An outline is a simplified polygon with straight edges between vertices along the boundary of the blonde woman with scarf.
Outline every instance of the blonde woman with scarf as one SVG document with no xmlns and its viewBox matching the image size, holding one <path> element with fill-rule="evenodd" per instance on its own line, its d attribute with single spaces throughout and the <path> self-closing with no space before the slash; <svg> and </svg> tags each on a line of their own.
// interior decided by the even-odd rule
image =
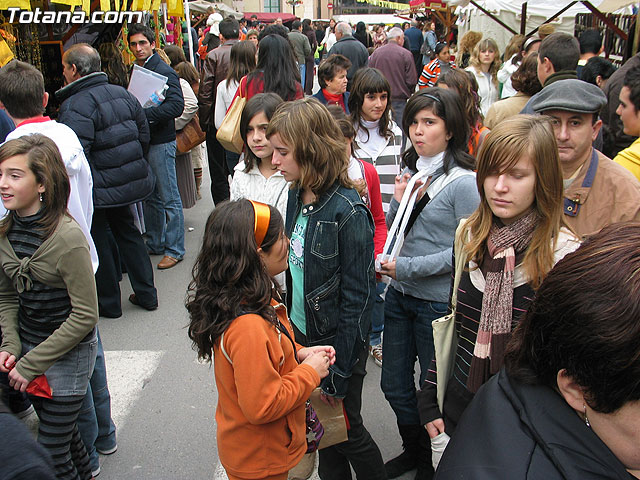
<svg viewBox="0 0 640 480">
<path fill-rule="evenodd" d="M 457 291 L 456 324 L 458 343 L 452 377 L 448 379 L 442 413 L 437 404 L 437 375 L 435 358 L 418 397 L 418 404 L 421 420 L 434 444 L 453 433 L 462 414 L 480 387 L 502 367 L 505 348 L 515 327 L 533 299 L 536 290 L 555 263 L 579 246 L 577 238 L 562 225 L 562 176 L 553 129 L 545 118 L 527 115 L 520 115 L 498 125 L 486 138 L 479 151 L 477 169 L 477 183 L 481 199 L 479 207 L 456 233 L 461 236 L 466 263 Z"/>
</svg>

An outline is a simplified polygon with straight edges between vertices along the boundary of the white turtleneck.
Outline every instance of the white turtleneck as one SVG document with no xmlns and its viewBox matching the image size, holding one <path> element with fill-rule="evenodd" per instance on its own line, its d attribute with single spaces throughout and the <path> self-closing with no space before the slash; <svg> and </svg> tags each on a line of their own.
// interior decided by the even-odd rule
<svg viewBox="0 0 640 480">
<path fill-rule="evenodd" d="M 443 163 L 445 152 L 444 151 L 430 157 L 420 156 L 416 162 L 416 169 L 419 171 L 427 171 L 429 176 L 433 175 L 438 169 L 443 167 Z"/>
<path fill-rule="evenodd" d="M 356 137 L 357 146 L 362 150 L 374 161 L 375 161 L 385 148 L 387 146 L 388 140 L 379 134 L 379 121 L 368 121 L 361 118 L 360 122 L 366 129 L 364 131 L 360 125 L 356 125 L 357 132 Z"/>
</svg>

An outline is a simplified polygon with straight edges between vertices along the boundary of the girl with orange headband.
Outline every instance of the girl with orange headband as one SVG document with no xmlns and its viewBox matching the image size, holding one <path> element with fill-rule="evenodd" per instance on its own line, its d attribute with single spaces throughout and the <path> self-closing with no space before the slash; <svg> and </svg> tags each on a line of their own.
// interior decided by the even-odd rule
<svg viewBox="0 0 640 480">
<path fill-rule="evenodd" d="M 305 414 L 305 403 L 335 360 L 335 350 L 329 346 L 302 347 L 294 342 L 292 329 L 274 276 L 286 270 L 289 242 L 285 235 L 282 217 L 275 207 L 243 199 L 218 205 L 207 220 L 202 247 L 193 270 L 186 306 L 190 316 L 189 334 L 200 359 L 213 362 L 218 396 L 216 415 L 218 454 L 230 480 L 252 479 L 285 480 L 289 470 L 299 462 L 307 449 Z"/>
</svg>

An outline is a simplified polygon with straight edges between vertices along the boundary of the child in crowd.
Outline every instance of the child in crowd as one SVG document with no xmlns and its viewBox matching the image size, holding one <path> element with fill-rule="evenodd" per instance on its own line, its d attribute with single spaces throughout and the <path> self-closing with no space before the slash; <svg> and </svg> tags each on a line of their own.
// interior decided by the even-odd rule
<svg viewBox="0 0 640 480">
<path fill-rule="evenodd" d="M 24 392 L 31 381 L 44 373 L 52 391 L 52 399 L 29 395 L 40 419 L 38 441 L 50 451 L 58 479 L 92 479 L 88 456 L 79 434 L 76 422 L 94 366 L 97 348 L 96 327 L 98 316 L 97 293 L 88 245 L 80 226 L 67 214 L 67 201 L 70 191 L 69 179 L 58 149 L 53 141 L 42 135 L 36 134 L 9 141 L 0 147 L 0 188 L 3 204 L 10 212 L 0 223 L 0 323 L 3 339 L 0 349 L 0 371 L 8 372 L 11 387 Z"/>
<path fill-rule="evenodd" d="M 353 156 L 353 141 L 355 137 L 355 131 L 350 120 L 339 105 L 331 105 L 327 108 L 335 119 L 347 142 L 347 150 L 350 158 L 348 171 L 349 177 L 356 185 L 361 184 L 362 191 L 361 195 L 372 214 L 375 226 L 374 239 L 374 252 L 376 256 L 382 253 L 387 236 L 387 230 L 380 191 L 380 179 L 373 165 Z M 376 275 L 376 288 L 377 294 L 372 316 L 372 328 L 369 343 L 369 348 L 371 355 L 378 366 L 382 367 L 382 333 L 384 325 L 384 302 L 382 295 L 386 286 L 381 280 L 380 276 Z"/>
<path fill-rule="evenodd" d="M 477 167 L 477 184 L 481 199 L 480 206 L 458 231 L 464 251 L 454 253 L 464 255 L 468 266 L 462 274 L 457 295 L 456 322 L 459 337 L 455 366 L 444 397 L 444 412 L 440 412 L 436 400 L 437 392 L 435 358 L 418 398 L 421 420 L 432 438 L 444 432 L 451 436 L 462 414 L 479 388 L 501 368 L 506 344 L 522 313 L 526 311 L 538 287 L 556 262 L 579 246 L 577 238 L 562 225 L 562 176 L 553 129 L 544 117 L 520 115 L 498 125 L 487 137 L 479 153 Z"/>
<path fill-rule="evenodd" d="M 202 247 L 195 264 L 186 305 L 190 315 L 189 335 L 201 359 L 213 361 L 218 395 L 216 414 L 218 454 L 230 480 L 250 479 L 285 480 L 289 470 L 298 463 L 306 451 L 305 403 L 335 360 L 335 350 L 329 346 L 300 347 L 293 341 L 293 332 L 274 276 L 287 269 L 288 243 L 282 218 L 275 207 L 242 199 L 218 205 L 207 220 Z"/>
<path fill-rule="evenodd" d="M 231 200 L 245 198 L 268 204 L 277 208 L 282 216 L 285 217 L 288 194 L 288 183 L 283 176 L 271 162 L 273 149 L 265 134 L 270 121 L 276 109 L 283 101 L 281 97 L 274 93 L 255 94 L 246 104 L 241 117 L 240 126 L 240 133 L 244 142 L 244 160 L 239 162 L 235 167 L 235 173 L 231 187 Z"/>
<path fill-rule="evenodd" d="M 360 412 L 363 381 L 366 374 L 367 342 L 375 291 L 373 221 L 370 213 L 348 176 L 348 154 L 344 137 L 326 108 L 314 97 L 283 103 L 272 117 L 266 134 L 274 149 L 272 162 L 293 185 L 288 197 L 286 231 L 291 238 L 288 283 L 288 301 L 296 338 L 301 344 L 312 345 L 327 342 L 335 347 L 336 361 L 321 384 L 323 401 L 335 405 L 341 398 L 349 428 L 347 441 L 319 450 L 319 473 L 322 478 L 333 479 L 350 478 L 352 467 L 360 479 L 386 480 L 381 453 L 363 423 Z"/>
<path fill-rule="evenodd" d="M 391 86 L 380 70 L 372 68 L 361 68 L 354 77 L 352 88 L 349 95 L 348 104 L 351 117 L 356 133 L 353 148 L 355 157 L 373 164 L 380 177 L 382 198 L 384 211 L 387 212 L 394 189 L 394 181 L 400 170 L 402 147 L 402 131 L 391 118 Z"/>
<path fill-rule="evenodd" d="M 396 180 L 395 192 L 387 216 L 387 225 L 392 226 L 410 178 L 419 171 L 427 175 L 420 200 L 416 204 L 403 235 L 405 239 L 397 257 L 382 262 L 380 272 L 392 279 L 385 298 L 383 349 L 385 358 L 382 370 L 381 387 L 396 416 L 399 431 L 405 452 L 385 464 L 389 478 L 395 478 L 417 467 L 416 480 L 430 479 L 432 475 L 429 438 L 421 423 L 416 401 L 415 369 L 416 357 L 420 364 L 420 385 L 424 381 L 433 356 L 432 322 L 446 313 L 452 266 L 451 262 L 454 233 L 460 220 L 469 216 L 477 207 L 479 200 L 473 172 L 475 161 L 467 152 L 468 126 L 459 96 L 451 91 L 436 87 L 414 94 L 408 101 L 403 118 L 403 128 L 412 145 L 402 156 L 407 169 Z"/>
</svg>

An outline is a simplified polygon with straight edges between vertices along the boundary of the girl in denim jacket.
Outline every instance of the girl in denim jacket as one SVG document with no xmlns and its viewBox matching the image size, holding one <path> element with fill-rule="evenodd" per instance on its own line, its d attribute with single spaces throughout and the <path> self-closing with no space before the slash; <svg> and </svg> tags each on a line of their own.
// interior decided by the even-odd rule
<svg viewBox="0 0 640 480">
<path fill-rule="evenodd" d="M 326 108 L 313 97 L 282 104 L 272 118 L 266 133 L 274 149 L 272 162 L 293 185 L 288 200 L 286 230 L 291 239 L 288 281 L 290 313 L 297 341 L 304 345 L 331 344 L 336 350 L 336 363 L 330 367 L 328 376 L 321 382 L 322 399 L 332 405 L 342 399 L 350 428 L 347 441 L 319 451 L 319 476 L 325 480 L 351 479 L 351 467 L 359 478 L 371 480 L 386 479 L 380 451 L 363 424 L 360 412 L 363 380 L 366 373 L 367 345 L 373 303 L 375 296 L 373 218 L 348 176 L 349 159 L 344 137 Z"/>
<path fill-rule="evenodd" d="M 69 179 L 56 144 L 46 136 L 35 134 L 9 141 L 0 147 L 0 191 L 3 203 L 9 213 L 0 223 L 0 323 L 3 337 L 0 349 L 0 371 L 8 373 L 10 386 L 23 393 L 31 381 L 44 374 L 51 389 L 51 398 L 30 395 L 30 399 L 40 419 L 38 440 L 52 455 L 56 475 L 58 479 L 84 480 L 92 478 L 89 460 L 76 423 L 94 366 L 97 349 L 96 325 L 98 317 L 97 293 L 87 240 L 79 226 L 67 213 L 67 202 L 70 191 Z"/>
</svg>

